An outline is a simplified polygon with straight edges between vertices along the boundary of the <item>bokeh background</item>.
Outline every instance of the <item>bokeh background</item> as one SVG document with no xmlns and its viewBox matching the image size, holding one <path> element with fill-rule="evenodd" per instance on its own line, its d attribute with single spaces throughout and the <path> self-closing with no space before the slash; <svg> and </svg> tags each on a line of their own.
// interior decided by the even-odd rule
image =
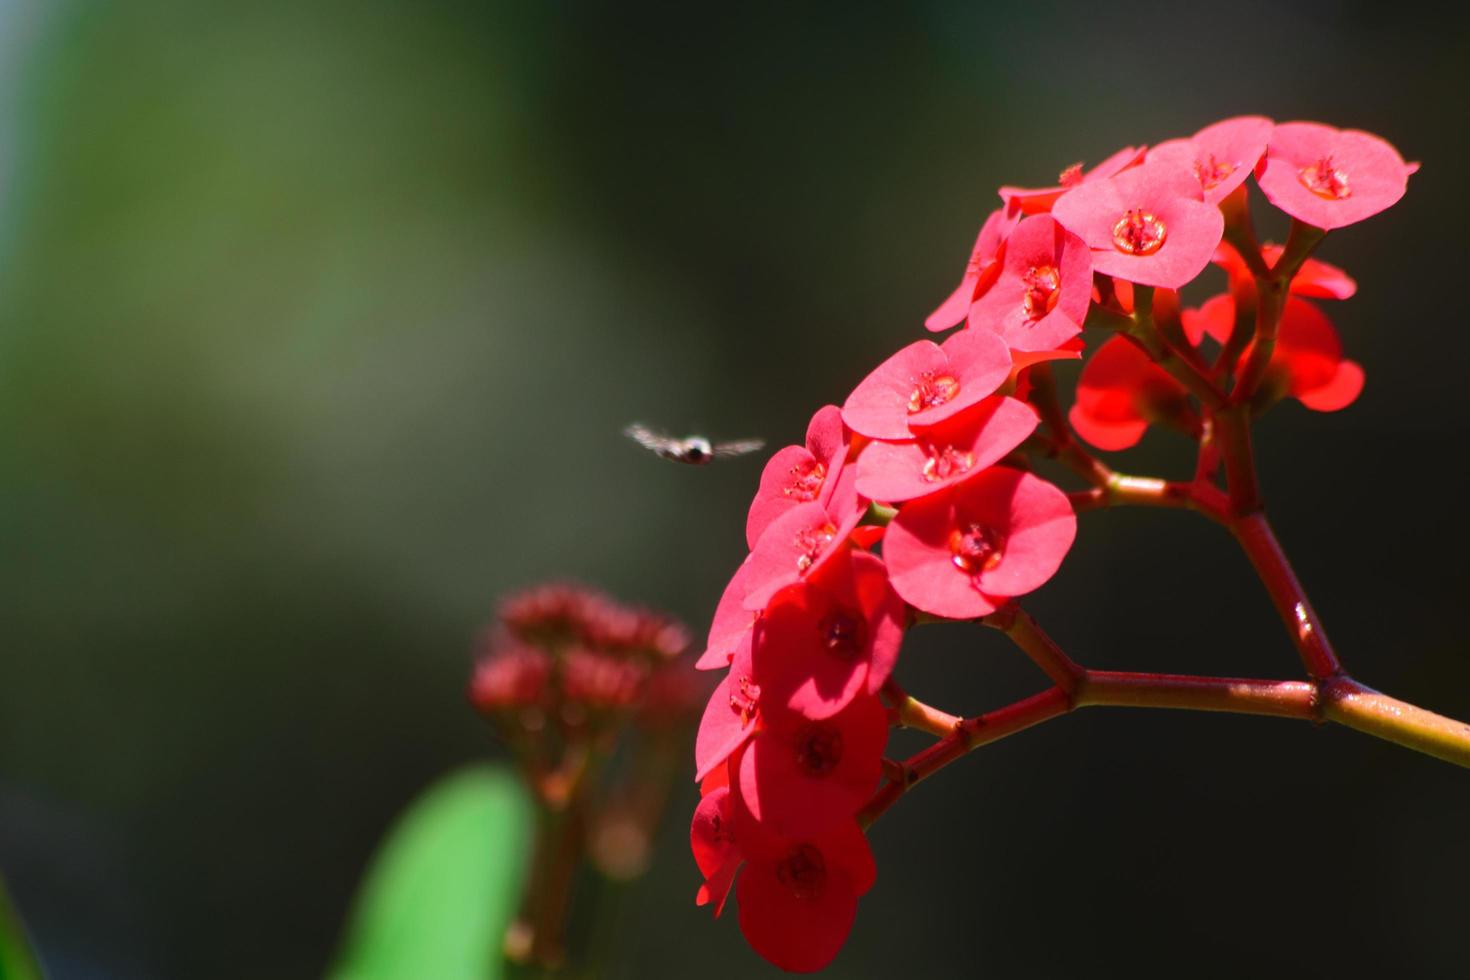
<svg viewBox="0 0 1470 980">
<path fill-rule="evenodd" d="M 1443 712 L 1470 718 L 1463 479 L 1470 406 L 1464 291 L 1469 35 L 1463 22 L 1405 4 L 947 4 L 670 8 L 584 3 L 5 0 L 0 7 L 0 863 L 56 977 L 312 977 L 328 965 L 361 867 L 395 811 L 443 770 L 499 751 L 462 698 L 473 638 L 504 590 L 565 575 L 676 611 L 701 629 L 736 563 L 758 459 L 694 471 L 643 456 L 618 435 L 629 420 L 788 443 L 886 354 L 921 335 L 920 320 L 952 288 L 1000 182 L 1044 182 L 1066 165 L 1248 111 L 1370 129 L 1426 163 L 1398 208 L 1330 238 L 1321 254 L 1358 276 L 1360 296 L 1331 310 L 1370 382 L 1360 402 L 1335 417 L 1283 405 L 1260 434 L 1265 483 L 1278 527 L 1351 669 L 1366 682 Z M 1261 719 L 1094 710 L 996 744 L 924 785 L 873 828 L 881 875 L 832 976 L 1467 975 L 1470 775 L 1351 732 Z M 1186 513 L 1089 514 L 1065 570 L 1028 604 L 1077 657 L 1095 666 L 1294 676 L 1296 661 L 1244 560 L 1219 530 Z M 767 976 L 731 918 L 715 923 L 691 905 L 697 878 L 685 845 L 688 786 L 624 925 L 620 977 Z M 1040 676 L 990 632 L 936 627 L 912 635 L 899 674 L 920 695 L 969 714 L 1038 688 Z M 1156 433 L 1126 463 L 1134 470 L 1185 473 L 1186 446 Z"/>
</svg>

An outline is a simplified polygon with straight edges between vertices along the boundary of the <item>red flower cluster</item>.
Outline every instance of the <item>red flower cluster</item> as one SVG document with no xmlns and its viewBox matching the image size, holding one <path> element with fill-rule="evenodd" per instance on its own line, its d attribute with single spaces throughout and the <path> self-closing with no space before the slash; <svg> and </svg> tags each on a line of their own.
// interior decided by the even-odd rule
<svg viewBox="0 0 1470 980">
<path fill-rule="evenodd" d="M 1282 250 L 1266 247 L 1248 263 L 1224 241 L 1247 220 L 1246 181 L 1252 173 L 1268 199 L 1297 220 L 1327 230 L 1359 220 L 1396 202 L 1413 170 L 1387 143 L 1364 134 L 1242 116 L 1148 149 L 1127 147 L 1087 172 L 1076 164 L 1052 188 L 1001 188 L 1002 205 L 984 221 L 958 289 L 925 321 L 931 332 L 965 325 L 939 343 L 920 339 L 900 349 L 859 382 L 840 408 L 826 405 L 811 420 L 804 444 L 779 449 L 766 465 L 745 526 L 750 553 L 719 599 L 700 668 L 728 670 L 705 709 L 696 743 L 696 777 L 703 787 L 690 838 L 704 881 L 697 900 L 720 911 L 737 877 L 741 928 L 758 953 L 787 970 L 816 971 L 834 957 L 854 923 L 857 900 L 874 882 L 874 864 L 857 818 L 881 781 L 889 715 L 880 698 L 915 612 L 946 619 L 982 618 L 1053 577 L 1076 536 L 1074 506 L 1064 491 L 1034 474 L 1021 450 L 1039 424 L 1027 375 L 1042 361 L 1080 357 L 1082 330 L 1091 317 L 1136 325 L 1134 304 L 1194 358 L 1207 341 L 1241 358 L 1258 303 L 1255 275 L 1281 259 Z M 1299 268 L 1256 393 L 1264 404 L 1289 394 L 1315 410 L 1342 408 L 1356 397 L 1363 381 L 1324 315 L 1304 297 L 1345 298 L 1356 286 L 1340 269 L 1292 255 Z M 1120 332 L 1100 346 L 1084 369 L 1070 421 L 1085 439 L 1108 450 L 1132 445 L 1151 421 L 1166 420 L 1197 434 L 1202 424 L 1186 390 L 1136 337 Z M 1230 292 L 1182 311 L 1177 292 L 1213 263 L 1229 273 Z"/>
<path fill-rule="evenodd" d="M 584 726 L 591 720 L 607 720 L 637 707 L 657 711 L 660 704 L 675 716 L 687 710 L 670 691 L 687 691 L 688 685 L 673 679 L 684 673 L 674 659 L 691 645 L 685 627 L 660 613 L 623 605 L 600 593 L 576 585 L 554 584 L 535 587 L 511 597 L 502 604 L 496 626 L 487 632 L 470 684 L 470 700 L 478 710 L 508 731 L 541 730 L 549 721 L 562 726 Z"/>
</svg>

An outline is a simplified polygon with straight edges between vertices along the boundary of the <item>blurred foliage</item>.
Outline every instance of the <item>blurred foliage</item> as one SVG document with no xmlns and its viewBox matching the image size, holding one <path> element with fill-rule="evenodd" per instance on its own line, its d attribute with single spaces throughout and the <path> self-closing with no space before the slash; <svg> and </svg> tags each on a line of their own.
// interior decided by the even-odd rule
<svg viewBox="0 0 1470 980">
<path fill-rule="evenodd" d="M 26 935 L 24 926 L 17 913 L 4 886 L 4 881 L 0 878 L 0 980 L 40 980 L 42 974 Z"/>
<path fill-rule="evenodd" d="M 501 942 L 519 901 L 533 824 L 532 803 L 515 775 L 506 769 L 478 766 L 446 776 L 415 800 L 392 827 L 366 871 L 356 902 L 338 966 L 331 975 L 337 980 L 402 980 L 431 977 L 446 980 L 494 980 L 502 974 Z"/>
</svg>

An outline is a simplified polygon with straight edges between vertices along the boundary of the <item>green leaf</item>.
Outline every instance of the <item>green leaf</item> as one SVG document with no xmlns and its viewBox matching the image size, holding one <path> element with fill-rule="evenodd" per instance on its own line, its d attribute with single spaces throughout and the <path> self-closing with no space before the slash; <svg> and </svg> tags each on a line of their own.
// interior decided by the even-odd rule
<svg viewBox="0 0 1470 980">
<path fill-rule="evenodd" d="M 8 896 L 2 879 L 0 879 L 0 980 L 40 980 L 43 974 L 28 942 L 25 930 Z"/>
<path fill-rule="evenodd" d="M 396 822 L 374 858 L 358 894 L 339 963 L 332 976 L 337 980 L 493 980 L 501 975 L 501 942 L 520 897 L 533 826 L 532 804 L 517 778 L 503 767 L 476 766 L 448 775 L 423 793 Z"/>
</svg>

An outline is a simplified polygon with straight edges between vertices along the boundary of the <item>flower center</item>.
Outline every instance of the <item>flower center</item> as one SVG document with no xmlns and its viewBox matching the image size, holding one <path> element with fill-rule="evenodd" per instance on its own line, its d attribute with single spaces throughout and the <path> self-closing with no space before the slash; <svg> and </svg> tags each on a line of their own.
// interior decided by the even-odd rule
<svg viewBox="0 0 1470 980">
<path fill-rule="evenodd" d="M 1034 320 L 1039 319 L 1053 310 L 1059 298 L 1060 280 L 1059 270 L 1052 265 L 1032 266 L 1022 276 L 1023 293 L 1022 298 L 1022 309 L 1027 318 Z"/>
<path fill-rule="evenodd" d="M 824 887 L 826 876 L 824 859 L 820 851 L 810 844 L 800 844 L 795 846 L 785 859 L 778 863 L 776 869 L 778 880 L 788 888 L 793 896 L 802 899 L 814 899 L 820 896 Z"/>
<path fill-rule="evenodd" d="M 956 567 L 967 573 L 975 575 L 993 568 L 1001 561 L 1004 540 L 1001 534 L 990 527 L 979 523 L 961 525 L 950 533 L 949 543 L 953 562 Z"/>
<path fill-rule="evenodd" d="M 1214 188 L 1232 175 L 1237 168 L 1239 164 L 1218 161 L 1214 155 L 1210 154 L 1207 160 L 1196 160 L 1194 164 L 1194 173 L 1203 190 L 1207 191 Z"/>
<path fill-rule="evenodd" d="M 1145 256 L 1155 253 L 1164 243 L 1166 236 L 1165 224 L 1151 212 L 1139 209 L 1128 209 L 1112 228 L 1112 237 L 1117 249 L 1127 254 Z"/>
<path fill-rule="evenodd" d="M 805 774 L 814 778 L 825 777 L 834 771 L 841 759 L 843 751 L 843 740 L 840 731 L 833 727 L 825 725 L 814 725 L 804 730 L 797 747 L 797 762 Z"/>
<path fill-rule="evenodd" d="M 918 380 L 908 400 L 908 412 L 912 414 L 943 405 L 950 401 L 960 392 L 960 382 L 950 374 L 936 375 L 932 372 L 925 372 Z"/>
<path fill-rule="evenodd" d="M 729 705 L 732 711 L 739 716 L 742 726 L 749 726 L 756 716 L 758 709 L 759 687 L 751 682 L 750 678 L 746 676 L 741 676 L 737 685 L 730 687 Z"/>
<path fill-rule="evenodd" d="M 835 537 L 836 527 L 830 523 L 805 529 L 797 533 L 795 540 L 797 551 L 796 565 L 799 572 L 803 574 L 808 571 Z"/>
<path fill-rule="evenodd" d="M 1328 155 L 1299 170 L 1299 180 L 1311 192 L 1327 200 L 1340 200 L 1349 197 L 1351 193 L 1347 174 L 1334 166 L 1332 157 Z"/>
<path fill-rule="evenodd" d="M 788 483 L 782 492 L 787 496 L 802 502 L 809 502 L 816 499 L 823 485 L 826 473 L 826 467 L 820 461 L 813 461 L 801 463 L 791 468 Z"/>
<path fill-rule="evenodd" d="M 923 479 L 928 482 L 939 482 L 968 471 L 973 466 L 974 458 L 972 453 L 963 451 L 952 446 L 936 447 L 928 444 L 925 448 L 927 457 L 922 470 Z"/>
<path fill-rule="evenodd" d="M 862 617 L 842 608 L 834 608 L 816 624 L 818 632 L 827 650 L 840 660 L 849 662 L 855 659 L 866 646 L 867 630 L 865 621 Z"/>
<path fill-rule="evenodd" d="M 1083 182 L 1083 166 L 1081 162 L 1077 162 L 1066 168 L 1059 174 L 1058 182 L 1061 187 L 1071 188 Z"/>
</svg>

